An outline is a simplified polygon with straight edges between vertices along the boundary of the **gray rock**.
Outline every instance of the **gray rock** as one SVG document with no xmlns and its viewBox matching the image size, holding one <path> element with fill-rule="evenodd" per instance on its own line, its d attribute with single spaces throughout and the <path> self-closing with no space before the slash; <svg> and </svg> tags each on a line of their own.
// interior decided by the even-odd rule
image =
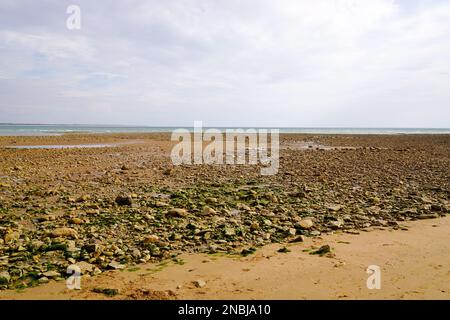
<svg viewBox="0 0 450 320">
<path fill-rule="evenodd" d="M 10 275 L 7 271 L 4 271 L 0 272 L 0 284 L 5 284 L 9 283 L 11 279 Z"/>
</svg>

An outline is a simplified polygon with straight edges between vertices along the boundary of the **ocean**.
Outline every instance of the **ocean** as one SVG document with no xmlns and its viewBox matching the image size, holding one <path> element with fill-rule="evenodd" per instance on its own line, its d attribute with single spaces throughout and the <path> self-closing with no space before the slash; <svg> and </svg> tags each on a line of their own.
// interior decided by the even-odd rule
<svg viewBox="0 0 450 320">
<path fill-rule="evenodd" d="M 43 136 L 60 135 L 68 133 L 141 133 L 164 132 L 170 132 L 181 127 L 163 127 L 141 126 L 121 126 L 99 125 L 71 125 L 49 124 L 0 124 L 0 136 Z M 288 128 L 277 128 L 282 133 L 296 133 L 319 134 L 450 134 L 450 128 Z M 184 127 L 189 130 L 192 130 L 192 127 Z M 227 129 L 218 127 L 218 129 Z M 209 129 L 204 127 L 203 130 Z"/>
</svg>

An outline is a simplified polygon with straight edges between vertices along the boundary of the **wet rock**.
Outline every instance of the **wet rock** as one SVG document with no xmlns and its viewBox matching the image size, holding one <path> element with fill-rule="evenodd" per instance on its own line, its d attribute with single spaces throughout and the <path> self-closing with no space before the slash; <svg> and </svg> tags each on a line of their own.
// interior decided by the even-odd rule
<svg viewBox="0 0 450 320">
<path fill-rule="evenodd" d="M 322 256 L 331 252 L 331 247 L 328 245 L 324 245 L 319 248 L 319 249 L 312 252 L 311 253 L 311 254 L 318 255 Z"/>
<path fill-rule="evenodd" d="M 117 296 L 115 295 L 119 294 L 119 290 L 118 289 L 110 288 L 95 288 L 91 290 L 94 291 L 92 292 L 103 294 L 110 297 Z"/>
</svg>

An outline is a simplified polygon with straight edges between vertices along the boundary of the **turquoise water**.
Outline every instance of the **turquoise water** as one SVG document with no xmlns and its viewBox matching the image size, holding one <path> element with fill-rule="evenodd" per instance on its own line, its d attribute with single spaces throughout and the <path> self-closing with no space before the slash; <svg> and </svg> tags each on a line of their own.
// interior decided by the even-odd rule
<svg viewBox="0 0 450 320">
<path fill-rule="evenodd" d="M 67 133 L 140 133 L 163 132 L 170 132 L 181 127 L 156 127 L 134 126 L 80 125 L 34 125 L 0 124 L 0 136 L 20 136 L 35 135 L 39 136 L 54 135 L 61 135 Z M 450 128 L 278 128 L 281 133 L 300 133 L 323 134 L 450 134 Z M 184 127 L 187 129 L 192 130 L 192 127 Z M 204 126 L 204 130 L 209 128 Z M 219 127 L 217 129 L 226 129 Z"/>
</svg>

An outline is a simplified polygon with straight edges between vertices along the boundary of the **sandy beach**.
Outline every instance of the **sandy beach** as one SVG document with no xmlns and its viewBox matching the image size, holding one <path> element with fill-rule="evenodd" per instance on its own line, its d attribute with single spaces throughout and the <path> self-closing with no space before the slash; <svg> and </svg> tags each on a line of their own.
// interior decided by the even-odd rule
<svg viewBox="0 0 450 320">
<path fill-rule="evenodd" d="M 0 298 L 67 299 L 334 299 L 392 298 L 397 299 L 450 299 L 449 249 L 450 225 L 450 135 L 336 135 L 286 134 L 281 137 L 279 174 L 272 176 L 260 176 L 260 165 L 191 165 L 173 166 L 169 155 L 173 144 L 168 133 L 117 134 L 10 137 L 0 138 Z M 79 291 L 65 290 L 66 269 L 73 264 L 80 265 L 83 273 L 83 288 Z M 382 290 L 366 289 L 366 268 L 372 264 L 380 266 L 382 273 Z M 71 148 L 19 149 L 10 147 L 71 145 Z M 310 254 L 324 248 L 323 255 Z M 81 143 L 86 148 L 72 148 Z"/>
</svg>

